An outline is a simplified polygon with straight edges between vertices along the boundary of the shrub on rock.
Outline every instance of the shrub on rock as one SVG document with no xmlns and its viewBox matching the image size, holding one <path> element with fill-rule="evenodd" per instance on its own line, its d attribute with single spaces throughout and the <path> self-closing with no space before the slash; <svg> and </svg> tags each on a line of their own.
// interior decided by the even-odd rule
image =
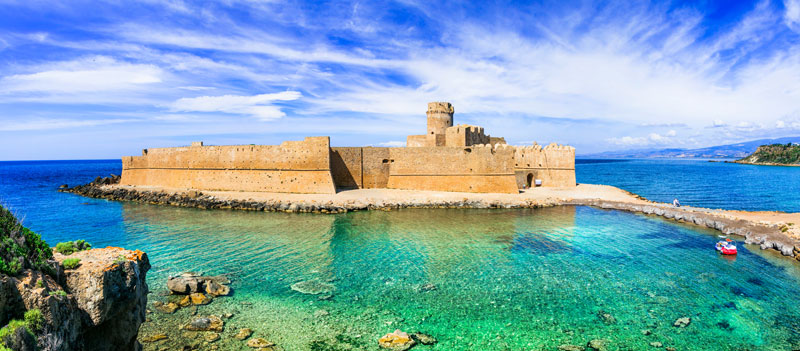
<svg viewBox="0 0 800 351">
<path fill-rule="evenodd" d="M 81 259 L 79 258 L 67 258 L 69 259 L 64 259 L 62 263 L 65 269 L 73 269 L 77 268 L 80 264 Z"/>
</svg>

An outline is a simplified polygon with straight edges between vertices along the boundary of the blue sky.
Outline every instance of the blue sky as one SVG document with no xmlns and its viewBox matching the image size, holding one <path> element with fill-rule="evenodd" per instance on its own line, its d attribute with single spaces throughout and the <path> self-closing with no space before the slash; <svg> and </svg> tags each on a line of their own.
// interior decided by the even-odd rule
<svg viewBox="0 0 800 351">
<path fill-rule="evenodd" d="M 334 146 L 403 145 L 406 135 L 424 133 L 427 101 L 450 101 L 455 105 L 457 123 L 478 124 L 513 144 L 558 142 L 575 146 L 579 155 L 610 150 L 662 147 L 699 147 L 759 138 L 800 135 L 800 0 L 741 2 L 592 2 L 560 1 L 531 3 L 398 1 L 384 2 L 221 1 L 216 3 L 180 1 L 74 1 L 60 2 L 0 0 L 0 160 L 102 158 L 138 155 L 141 148 L 183 145 L 198 139 L 210 144 L 273 144 L 306 136 L 329 135 Z"/>
</svg>

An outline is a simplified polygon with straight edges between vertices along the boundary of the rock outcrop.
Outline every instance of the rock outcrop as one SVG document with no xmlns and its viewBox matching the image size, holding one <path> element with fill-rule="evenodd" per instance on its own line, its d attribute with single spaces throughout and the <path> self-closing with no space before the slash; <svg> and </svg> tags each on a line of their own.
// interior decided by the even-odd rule
<svg viewBox="0 0 800 351">
<path fill-rule="evenodd" d="M 126 250 L 118 248 L 107 248 L 84 251 L 68 256 L 55 253 L 55 259 L 60 262 L 67 258 L 81 257 L 81 267 L 64 272 L 62 283 L 38 271 L 26 270 L 16 277 L 4 276 L 0 277 L 3 287 L 10 286 L 13 293 L 5 295 L 12 297 L 10 306 L 20 311 L 40 310 L 44 318 L 43 328 L 36 334 L 38 350 L 136 350 L 140 348 L 136 339 L 139 327 L 145 321 L 145 309 L 148 290 L 145 279 L 147 271 L 150 267 L 147 256 L 143 252 Z"/>
<path fill-rule="evenodd" d="M 112 247 L 97 249 L 78 252 L 66 257 L 55 252 L 55 260 L 62 261 L 68 257 L 81 259 L 81 265 L 76 269 L 65 271 L 66 292 L 73 296 L 78 308 L 81 312 L 84 327 L 83 340 L 87 350 L 136 350 L 138 329 L 145 319 L 148 288 L 145 279 L 150 266 L 147 255 L 140 251 L 133 251 Z"/>
<path fill-rule="evenodd" d="M 145 319 L 145 311 L 148 289 L 146 282 L 146 273 L 150 267 L 147 255 L 140 251 L 131 251 L 113 247 L 76 252 L 66 257 L 54 251 L 37 235 L 19 224 L 8 211 L 0 206 L 0 255 L 4 268 L 0 273 L 0 326 L 8 325 L 14 332 L 0 341 L 3 346 L 15 350 L 63 351 L 74 350 L 137 350 L 141 348 L 136 339 L 139 327 Z M 63 270 L 63 261 L 67 259 L 80 259 L 80 266 L 67 270 Z"/>
</svg>

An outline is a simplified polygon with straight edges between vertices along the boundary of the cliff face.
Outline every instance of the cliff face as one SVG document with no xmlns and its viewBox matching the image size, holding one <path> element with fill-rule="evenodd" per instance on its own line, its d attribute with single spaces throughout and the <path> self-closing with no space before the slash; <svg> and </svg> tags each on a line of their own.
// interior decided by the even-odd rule
<svg viewBox="0 0 800 351">
<path fill-rule="evenodd" d="M 139 327 L 144 320 L 147 295 L 146 272 L 151 268 L 146 253 L 111 247 L 78 252 L 67 256 L 51 252 L 48 246 L 47 254 L 50 258 L 44 260 L 43 270 L 32 267 L 21 268 L 14 272 L 0 273 L 0 325 L 11 331 L 4 336 L 0 331 L 0 344 L 15 350 L 65 351 L 70 350 L 137 350 L 141 348 L 136 339 Z M 62 268 L 66 259 L 81 259 L 77 267 L 66 270 Z M 0 257 L 10 254 L 0 245 Z M 20 326 L 24 316 L 24 325 Z"/>
<path fill-rule="evenodd" d="M 736 161 L 737 163 L 760 164 L 787 165 L 793 165 L 800 164 L 800 145 L 793 144 L 776 144 L 759 146 L 755 152 L 742 159 Z"/>
</svg>

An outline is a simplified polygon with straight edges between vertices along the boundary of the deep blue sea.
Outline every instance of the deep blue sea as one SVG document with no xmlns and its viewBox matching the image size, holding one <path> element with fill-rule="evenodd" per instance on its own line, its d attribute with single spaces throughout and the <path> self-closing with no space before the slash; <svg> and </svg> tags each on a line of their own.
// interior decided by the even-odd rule
<svg viewBox="0 0 800 351">
<path fill-rule="evenodd" d="M 609 350 L 645 350 L 655 343 L 681 350 L 790 350 L 800 348 L 800 271 L 796 262 L 743 244 L 737 257 L 721 257 L 712 249 L 719 233 L 654 217 L 583 207 L 564 207 L 516 210 L 416 209 L 324 215 L 189 209 L 93 199 L 55 191 L 60 184 L 77 185 L 121 170 L 119 160 L 105 161 L 0 162 L 0 200 L 52 245 L 65 240 L 86 239 L 97 247 L 118 246 L 147 251 L 153 267 L 148 276 L 151 303 L 165 300 L 165 279 L 170 275 L 189 270 L 210 274 L 224 274 L 232 279 L 233 296 L 215 299 L 210 305 L 182 309 L 174 314 L 149 313 L 140 335 L 168 334 L 167 340 L 144 344 L 145 350 L 180 349 L 188 345 L 204 350 L 249 350 L 245 343 L 232 337 L 241 328 L 249 328 L 286 350 L 378 350 L 376 339 L 396 329 L 429 333 L 440 341 L 434 346 L 417 346 L 413 350 L 554 350 L 568 345 L 584 346 L 592 339 L 603 339 Z M 797 193 L 799 168 L 749 166 L 698 161 L 578 161 L 578 182 L 611 184 L 661 202 L 677 197 L 685 204 L 736 209 L 800 211 L 800 204 L 792 195 Z M 232 313 L 220 340 L 208 345 L 201 335 L 178 329 L 194 315 Z M 317 296 L 290 289 L 297 282 L 310 282 L 325 291 Z M 691 317 L 691 324 L 683 329 L 672 325 L 680 317 Z"/>
<path fill-rule="evenodd" d="M 703 160 L 656 160 L 648 159 L 626 160 L 600 160 L 578 159 L 576 163 L 576 176 L 579 183 L 612 185 L 640 195 L 654 201 L 671 203 L 674 198 L 678 198 L 682 205 L 738 210 L 800 212 L 800 167 L 744 165 Z"/>
</svg>

